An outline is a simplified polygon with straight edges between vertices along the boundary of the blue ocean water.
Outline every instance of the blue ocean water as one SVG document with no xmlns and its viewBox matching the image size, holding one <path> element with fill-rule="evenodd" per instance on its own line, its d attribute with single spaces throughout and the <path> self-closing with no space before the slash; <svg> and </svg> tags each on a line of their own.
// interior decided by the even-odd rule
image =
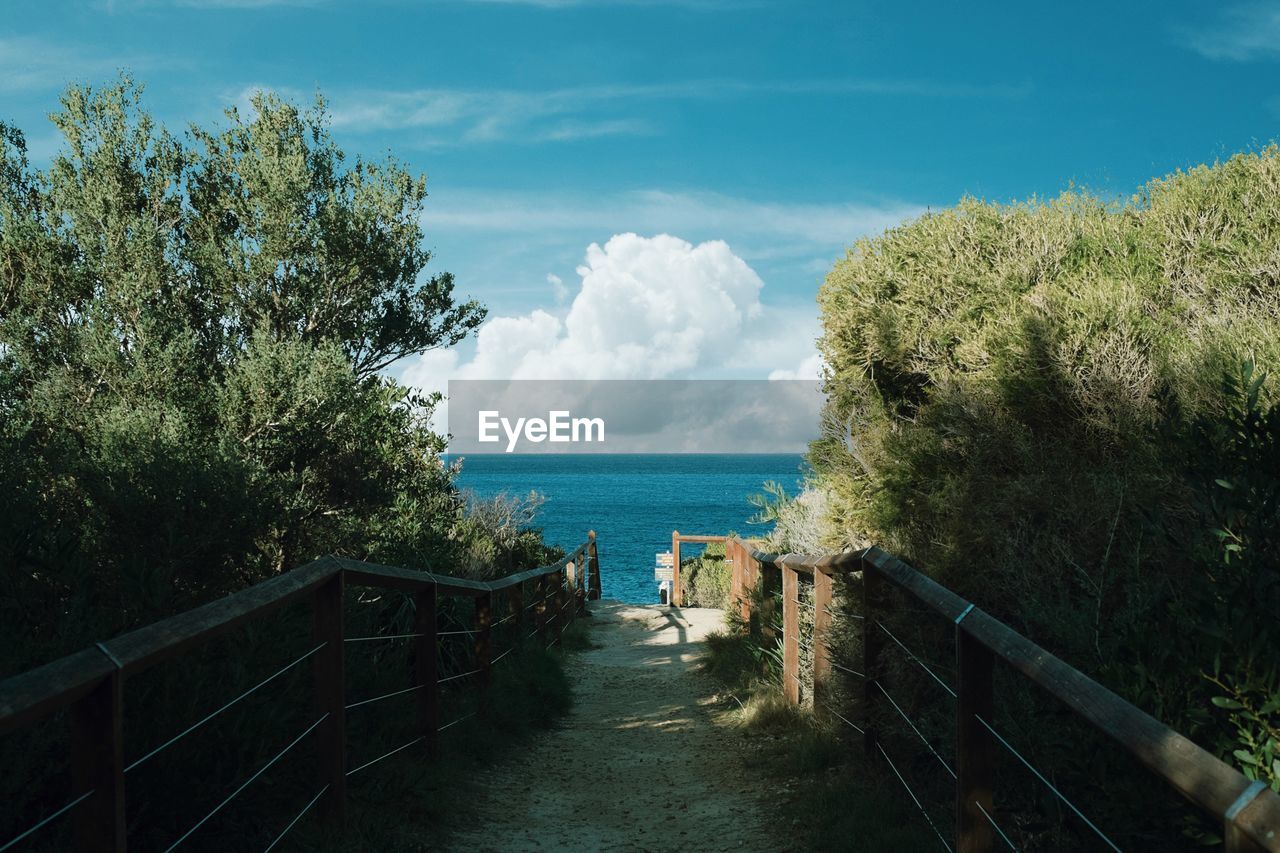
<svg viewBox="0 0 1280 853">
<path fill-rule="evenodd" d="M 794 494 L 803 476 L 803 456 L 797 455 L 665 454 L 496 454 L 466 456 L 458 484 L 486 498 L 502 492 L 513 495 L 535 490 L 547 498 L 535 523 L 543 528 L 545 540 L 571 549 L 583 541 L 589 529 L 597 532 L 604 596 L 634 603 L 653 603 L 659 599 L 653 572 L 656 552 L 670 550 L 672 530 L 693 534 L 723 534 L 731 531 L 760 536 L 767 528 L 746 523 L 756 510 L 747 503 L 747 495 L 761 492 L 764 481 L 776 480 Z"/>
</svg>

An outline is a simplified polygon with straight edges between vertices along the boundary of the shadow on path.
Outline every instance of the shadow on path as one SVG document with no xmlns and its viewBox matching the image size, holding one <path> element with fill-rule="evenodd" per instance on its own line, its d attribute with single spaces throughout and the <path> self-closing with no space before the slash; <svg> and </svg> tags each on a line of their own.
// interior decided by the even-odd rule
<svg viewBox="0 0 1280 853">
<path fill-rule="evenodd" d="M 716 722 L 715 684 L 696 667 L 703 636 L 724 626 L 721 610 L 634 606 L 603 600 L 592 604 L 591 641 L 599 647 L 581 653 L 569 664 L 576 704 L 560 728 L 539 738 L 526 751 L 485 772 L 475 829 L 454 836 L 450 849 L 474 851 L 557 850 L 661 851 L 679 848 L 690 850 L 776 850 L 761 819 L 770 793 L 765 782 L 742 767 L 743 739 Z"/>
</svg>

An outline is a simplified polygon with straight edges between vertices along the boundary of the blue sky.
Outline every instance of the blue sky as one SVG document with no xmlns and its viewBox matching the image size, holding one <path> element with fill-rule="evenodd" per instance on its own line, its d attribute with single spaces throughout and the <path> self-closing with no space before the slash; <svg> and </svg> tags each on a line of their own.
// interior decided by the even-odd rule
<svg viewBox="0 0 1280 853">
<path fill-rule="evenodd" d="M 56 141 L 45 117 L 67 80 L 106 82 L 123 66 L 148 83 L 147 104 L 170 127 L 217 122 L 222 109 L 264 86 L 305 102 L 317 88 L 331 101 L 336 139 L 350 152 L 377 159 L 388 151 L 430 177 L 426 233 L 439 267 L 457 274 L 460 291 L 485 301 L 494 319 L 479 342 L 400 365 L 404 377 L 428 387 L 450 376 L 668 377 L 793 375 L 814 370 L 815 292 L 823 273 L 855 238 L 969 194 L 1000 201 L 1056 193 L 1073 181 L 1105 194 L 1129 194 L 1147 178 L 1269 142 L 1280 119 L 1280 3 L 877 4 L 796 0 L 184 0 L 71 0 L 9 5 L 0 28 L 0 117 L 25 129 L 37 160 L 47 159 Z"/>
</svg>

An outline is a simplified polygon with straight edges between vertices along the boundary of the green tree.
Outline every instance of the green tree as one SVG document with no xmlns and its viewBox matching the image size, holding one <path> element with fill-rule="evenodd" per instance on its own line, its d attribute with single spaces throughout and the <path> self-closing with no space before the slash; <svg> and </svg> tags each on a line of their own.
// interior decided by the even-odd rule
<svg viewBox="0 0 1280 853">
<path fill-rule="evenodd" d="M 21 131 L 0 124 L 0 488 L 3 492 L 4 571 L 15 592 L 0 617 L 18 638 L 6 666 L 28 666 L 31 647 L 47 656 L 220 594 L 329 551 L 415 564 L 446 563 L 462 506 L 427 420 L 437 399 L 416 394 L 379 373 L 405 355 L 457 343 L 480 324 L 485 312 L 475 301 L 456 301 L 449 273 L 428 274 L 421 221 L 426 182 L 396 162 L 350 162 L 330 137 L 323 100 L 304 111 L 268 93 L 254 97 L 250 116 L 229 109 L 222 130 L 193 127 L 181 139 L 157 124 L 141 105 L 142 88 L 126 76 L 105 88 L 71 87 L 51 118 L 66 143 L 47 171 L 31 168 Z"/>
</svg>

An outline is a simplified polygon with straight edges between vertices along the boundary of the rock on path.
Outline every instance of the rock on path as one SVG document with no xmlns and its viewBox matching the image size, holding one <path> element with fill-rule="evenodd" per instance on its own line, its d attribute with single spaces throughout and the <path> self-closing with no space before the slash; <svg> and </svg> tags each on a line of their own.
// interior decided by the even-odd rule
<svg viewBox="0 0 1280 853">
<path fill-rule="evenodd" d="M 487 770 L 480 780 L 482 792 L 475 828 L 453 836 L 450 849 L 471 851 L 598 850 L 606 851 L 711 850 L 776 850 L 763 821 L 770 795 L 765 782 L 742 766 L 744 740 L 713 720 L 723 713 L 715 706 L 715 685 L 697 666 L 703 636 L 724 626 L 721 610 L 633 606 L 611 601 L 592 602 L 591 642 L 599 647 L 575 654 L 568 664 L 576 703 L 558 729 L 537 736 L 520 754 Z"/>
</svg>

